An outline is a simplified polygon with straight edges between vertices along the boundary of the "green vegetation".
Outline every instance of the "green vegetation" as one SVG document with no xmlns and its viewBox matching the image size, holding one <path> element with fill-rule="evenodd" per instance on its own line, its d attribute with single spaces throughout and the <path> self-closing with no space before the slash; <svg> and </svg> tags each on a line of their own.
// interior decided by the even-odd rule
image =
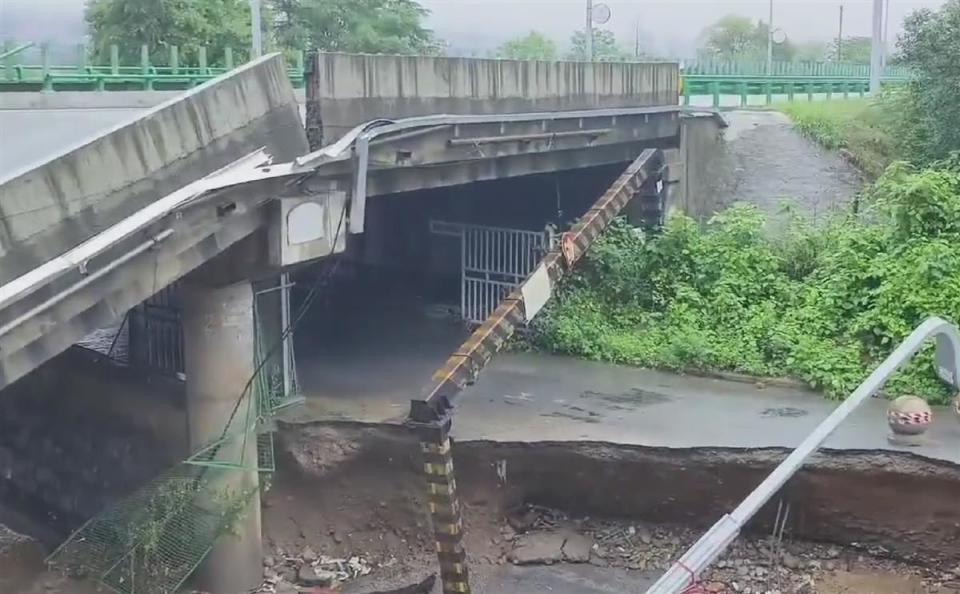
<svg viewBox="0 0 960 594">
<path fill-rule="evenodd" d="M 883 104 L 865 100 L 798 102 L 776 107 L 789 115 L 802 133 L 829 149 L 844 150 L 851 160 L 872 179 L 877 178 L 898 155 L 897 144 L 890 132 L 891 125 L 889 103 L 896 99 L 890 94 Z"/>
<path fill-rule="evenodd" d="M 885 89 L 882 95 L 873 101 L 798 103 L 782 107 L 802 132 L 828 148 L 847 150 L 854 161 L 869 175 L 876 178 L 892 160 L 903 160 L 922 165 L 946 158 L 953 152 L 960 150 L 960 102 L 956 99 L 960 85 L 960 0 L 951 0 L 938 11 L 919 10 L 906 20 L 904 33 L 898 41 L 898 61 L 911 67 L 916 76 L 909 84 Z"/>
<path fill-rule="evenodd" d="M 495 53 L 498 58 L 522 60 L 537 60 L 552 61 L 557 59 L 558 55 L 557 47 L 555 42 L 538 31 L 532 31 L 525 36 L 511 40 L 501 45 Z"/>
<path fill-rule="evenodd" d="M 429 12 L 414 0 L 279 0 L 273 4 L 274 16 L 274 33 L 278 46 L 290 49 L 315 49 L 356 53 L 433 54 L 440 50 L 440 44 L 431 31 L 425 27 L 424 22 Z"/>
<path fill-rule="evenodd" d="M 613 32 L 605 29 L 595 29 L 593 46 L 594 60 L 602 62 L 616 62 L 629 61 L 635 59 L 633 53 L 619 44 Z M 565 57 L 569 60 L 586 61 L 586 36 L 584 31 L 577 31 L 570 38 L 570 50 Z"/>
<path fill-rule="evenodd" d="M 91 0 L 86 9 L 86 18 L 94 51 L 94 59 L 104 64 L 109 60 L 110 44 L 119 45 L 121 61 L 134 64 L 139 63 L 141 45 L 147 45 L 157 54 L 151 57 L 156 60 L 165 58 L 162 49 L 164 45 L 176 45 L 188 52 L 204 44 L 218 51 L 226 47 L 245 48 L 250 46 L 250 16 L 246 0 Z M 195 56 L 183 55 L 187 60 Z"/>
<path fill-rule="evenodd" d="M 791 376 L 833 396 L 846 396 L 918 323 L 931 314 L 960 322 L 960 164 L 960 160 L 917 170 L 901 162 L 890 167 L 864 198 L 860 214 L 838 213 L 818 227 L 791 211 L 773 234 L 761 213 L 752 206 L 737 206 L 717 215 L 703 228 L 686 216 L 672 217 L 659 235 L 647 237 L 623 224 L 615 225 L 588 253 L 584 263 L 563 287 L 536 326 L 534 340 L 541 348 L 600 360 L 660 368 L 729 370 L 762 376 Z M 947 395 L 932 370 L 932 351 L 927 350 L 887 385 L 892 393 L 915 393 L 941 403 Z"/>
<path fill-rule="evenodd" d="M 702 53 L 708 56 L 724 60 L 759 60 L 766 58 L 769 25 L 761 21 L 755 23 L 748 17 L 737 15 L 727 15 L 708 27 L 701 33 L 702 45 Z M 788 39 L 783 43 L 774 44 L 773 59 L 777 61 L 792 61 L 796 54 L 796 49 Z"/>
<path fill-rule="evenodd" d="M 842 61 L 847 63 L 864 64 L 870 64 L 872 53 L 872 38 L 861 36 L 852 36 L 848 37 L 844 37 L 839 47 L 835 39 L 830 45 L 829 59 L 835 61 Z"/>
<path fill-rule="evenodd" d="M 909 87 L 909 95 L 899 106 L 902 111 L 898 133 L 904 136 L 904 144 L 917 154 L 910 158 L 925 162 L 943 157 L 953 151 L 960 150 L 960 101 L 957 96 L 960 89 L 960 6 L 960 0 L 948 0 L 938 11 L 920 9 L 906 19 L 903 33 L 898 42 L 899 60 L 913 67 L 916 72 L 915 82 Z"/>
<path fill-rule="evenodd" d="M 248 0 L 91 0 L 87 7 L 86 16 L 96 61 L 106 63 L 109 59 L 110 45 L 117 44 L 122 62 L 139 63 L 141 45 L 147 45 L 156 54 L 150 57 L 156 63 L 166 60 L 166 46 L 179 46 L 185 52 L 195 51 L 200 45 L 209 47 L 212 66 L 227 46 L 242 51 L 250 46 L 250 12 Z M 334 51 L 369 53 L 422 54 L 436 53 L 441 46 L 424 22 L 429 12 L 414 0 L 276 0 L 264 3 L 265 45 L 292 50 L 319 49 Z M 196 58 L 190 55 L 181 55 L 185 62 Z"/>
</svg>

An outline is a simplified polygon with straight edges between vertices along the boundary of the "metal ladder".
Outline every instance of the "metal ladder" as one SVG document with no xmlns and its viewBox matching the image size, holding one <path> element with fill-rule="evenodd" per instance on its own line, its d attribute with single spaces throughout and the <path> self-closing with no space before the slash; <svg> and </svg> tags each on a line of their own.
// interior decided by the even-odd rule
<svg viewBox="0 0 960 594">
<path fill-rule="evenodd" d="M 919 326 L 890 354 L 846 400 L 842 403 L 732 512 L 724 516 L 687 551 L 646 593 L 651 594 L 678 594 L 686 591 L 696 582 L 697 576 L 714 562 L 737 537 L 744 526 L 802 466 L 805 462 L 855 409 L 876 393 L 897 370 L 913 358 L 929 338 L 936 336 L 936 365 L 939 378 L 960 390 L 960 334 L 955 326 L 937 317 L 930 317 Z"/>
</svg>

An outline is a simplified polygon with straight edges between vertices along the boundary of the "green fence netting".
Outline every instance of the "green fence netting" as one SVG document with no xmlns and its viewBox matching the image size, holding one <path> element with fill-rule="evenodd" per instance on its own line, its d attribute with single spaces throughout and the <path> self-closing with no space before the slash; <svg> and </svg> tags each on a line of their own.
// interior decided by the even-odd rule
<svg viewBox="0 0 960 594">
<path fill-rule="evenodd" d="M 113 504 L 86 522 L 47 559 L 52 566 L 93 578 L 120 594 L 174 594 L 210 551 L 218 538 L 230 530 L 251 499 L 258 494 L 258 485 L 243 485 L 242 474 L 255 469 L 263 473 L 274 471 L 273 415 L 281 408 L 301 401 L 293 367 L 292 340 L 284 350 L 268 348 L 267 319 L 262 315 L 259 294 L 254 309 L 255 331 L 255 364 L 260 371 L 254 381 L 251 397 L 246 398 L 221 436 L 126 498 Z M 280 351 L 287 355 L 260 364 Z M 252 453 L 251 440 L 256 441 L 256 455 Z"/>
</svg>

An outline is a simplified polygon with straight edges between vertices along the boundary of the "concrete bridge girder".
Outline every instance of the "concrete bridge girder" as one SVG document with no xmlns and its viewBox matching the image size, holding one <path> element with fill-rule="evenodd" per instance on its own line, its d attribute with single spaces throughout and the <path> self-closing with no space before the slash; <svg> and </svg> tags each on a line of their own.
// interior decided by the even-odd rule
<svg viewBox="0 0 960 594">
<path fill-rule="evenodd" d="M 12 186 L 0 185 L 0 215 L 27 216 L 22 207 L 27 188 L 41 178 L 56 180 L 74 175 L 77 163 L 114 163 L 123 174 L 98 184 L 96 175 L 84 180 L 84 208 L 119 221 L 96 235 L 105 220 L 64 209 L 61 217 L 29 218 L 29 228 L 57 238 L 63 224 L 71 229 L 49 255 L 32 251 L 34 273 L 51 254 L 70 264 L 15 291 L 4 292 L 12 282 L 0 275 L 0 339 L 0 390 L 70 346 L 91 331 L 118 322 L 129 309 L 179 278 L 208 286 L 187 299 L 186 315 L 188 407 L 192 415 L 191 445 L 198 445 L 221 429 L 223 403 L 244 389 L 234 382 L 218 384 L 216 378 L 226 363 L 215 355 L 217 341 L 230 341 L 229 332 L 216 320 L 218 307 L 232 305 L 245 332 L 231 353 L 234 360 L 252 349 L 249 338 L 252 321 L 249 280 L 277 272 L 277 226 L 300 201 L 324 201 L 328 218 L 325 235 L 329 238 L 339 211 L 348 213 L 344 229 L 333 233 L 363 233 L 367 197 L 632 161 L 645 148 L 679 148 L 682 136 L 682 112 L 676 105 L 512 114 L 429 116 L 361 125 L 348 132 L 340 141 L 307 155 L 306 136 L 279 57 L 268 57 L 190 94 L 186 105 L 171 102 L 34 170 L 18 175 Z M 251 573 L 239 580 L 251 586 L 261 566 L 252 562 L 260 544 L 249 539 L 258 529 L 253 523 L 245 527 L 241 546 L 223 557 L 234 561 L 244 556 Z M 212 179 L 192 194 L 117 232 L 146 207 L 157 205 L 205 174 Z M 256 112 L 232 118 L 224 129 L 209 123 L 219 108 L 246 109 L 245 100 L 225 107 L 222 103 L 248 94 L 257 95 Z M 259 148 L 265 140 L 277 164 L 219 169 Z M 23 247 L 10 240 L 19 230 L 0 232 L 0 258 Z M 111 233 L 114 240 L 76 260 L 73 253 Z M 319 257 L 345 248 L 339 239 L 323 250 L 298 257 Z M 672 96 L 669 68 L 655 68 L 666 77 L 661 94 Z M 163 151 L 163 142 L 183 135 L 177 151 Z M 253 372 L 248 365 L 228 377 L 245 381 Z M 211 588 L 216 593 L 238 589 L 222 583 Z M 144 157 L 134 164 L 130 152 Z"/>
</svg>

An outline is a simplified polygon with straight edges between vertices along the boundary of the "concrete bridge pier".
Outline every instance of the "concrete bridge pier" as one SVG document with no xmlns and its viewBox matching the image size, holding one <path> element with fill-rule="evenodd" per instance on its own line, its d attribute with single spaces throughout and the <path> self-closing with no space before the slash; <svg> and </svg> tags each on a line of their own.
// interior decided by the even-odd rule
<svg viewBox="0 0 960 594">
<path fill-rule="evenodd" d="M 219 438 L 229 422 L 232 433 L 247 431 L 246 439 L 231 439 L 221 450 L 217 460 L 243 463 L 243 469 L 211 469 L 217 475 L 208 496 L 213 501 L 200 501 L 201 505 L 224 511 L 224 498 L 228 501 L 250 494 L 242 508 L 229 511 L 231 524 L 219 539 L 195 575 L 196 587 L 211 594 L 232 594 L 253 590 L 262 583 L 262 549 L 256 437 L 253 425 L 257 410 L 246 416 L 247 406 L 253 397 L 252 390 L 243 391 L 254 370 L 254 341 L 253 288 L 249 280 L 215 288 L 191 280 L 182 291 L 182 320 L 185 355 L 188 435 L 192 452 Z M 242 393 L 244 398 L 238 405 L 237 401 Z"/>
</svg>

